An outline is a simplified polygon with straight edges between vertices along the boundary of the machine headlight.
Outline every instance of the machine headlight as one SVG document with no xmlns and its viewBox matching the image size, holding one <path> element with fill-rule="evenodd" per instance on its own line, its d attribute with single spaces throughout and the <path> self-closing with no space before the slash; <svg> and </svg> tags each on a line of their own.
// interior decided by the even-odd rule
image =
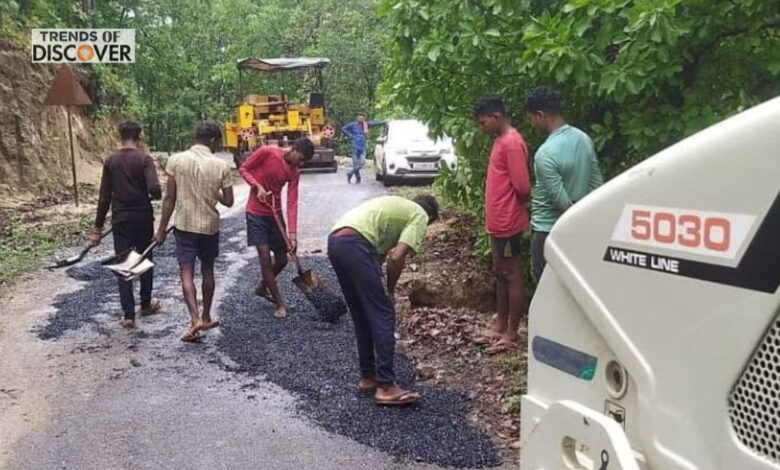
<svg viewBox="0 0 780 470">
<path fill-rule="evenodd" d="M 408 150 L 404 149 L 396 149 L 394 153 L 398 155 L 406 155 L 409 153 Z"/>
<path fill-rule="evenodd" d="M 442 155 L 448 155 L 452 154 L 452 149 L 448 148 L 442 148 L 439 150 L 439 154 Z"/>
</svg>

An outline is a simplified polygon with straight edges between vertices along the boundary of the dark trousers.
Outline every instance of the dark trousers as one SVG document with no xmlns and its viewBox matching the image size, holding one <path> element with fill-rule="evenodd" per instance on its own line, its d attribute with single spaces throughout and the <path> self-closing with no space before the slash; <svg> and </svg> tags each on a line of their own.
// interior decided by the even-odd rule
<svg viewBox="0 0 780 470">
<path fill-rule="evenodd" d="M 546 261 L 544 255 L 544 244 L 550 232 L 541 232 L 533 231 L 531 239 L 531 260 L 532 274 L 534 278 L 534 281 L 538 283 L 543 273 L 543 271 L 546 265 Z"/>
<path fill-rule="evenodd" d="M 373 378 L 382 387 L 390 386 L 395 382 L 394 369 L 395 338 L 395 310 L 384 289 L 381 266 L 374 248 L 362 237 L 353 235 L 335 237 L 331 236 L 328 243 L 328 254 L 335 271 L 353 320 L 357 342 L 361 374 L 363 378 Z"/>
<path fill-rule="evenodd" d="M 152 241 L 154 226 L 153 219 L 145 221 L 124 222 L 113 225 L 113 236 L 115 253 L 119 254 L 129 249 L 135 249 L 138 253 L 142 253 Z M 134 291 L 132 282 L 118 280 L 120 300 L 125 319 L 135 319 L 135 312 Z M 143 274 L 140 278 L 140 294 L 142 307 L 148 307 L 151 302 L 153 285 L 153 269 Z M 151 252 L 148 259 L 152 259 Z"/>
</svg>

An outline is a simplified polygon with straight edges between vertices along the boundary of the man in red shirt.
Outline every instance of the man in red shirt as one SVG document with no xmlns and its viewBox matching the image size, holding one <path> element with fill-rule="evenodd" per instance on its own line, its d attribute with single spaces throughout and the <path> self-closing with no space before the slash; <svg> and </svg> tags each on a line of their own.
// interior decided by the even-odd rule
<svg viewBox="0 0 780 470">
<path fill-rule="evenodd" d="M 485 191 L 485 214 L 486 230 L 490 237 L 494 273 L 496 277 L 497 315 L 494 325 L 486 334 L 492 343 L 488 353 L 497 353 L 516 349 L 518 345 L 518 329 L 520 321 L 525 313 L 524 290 L 521 268 L 521 253 L 522 237 L 529 224 L 528 202 L 531 190 L 528 168 L 528 152 L 523 137 L 510 123 L 502 99 L 495 96 L 486 96 L 474 103 L 473 114 L 481 129 L 495 139 L 490 153 Z"/>
<path fill-rule="evenodd" d="M 308 139 L 302 138 L 293 142 L 291 148 L 285 149 L 273 146 L 264 146 L 257 149 L 240 167 L 239 171 L 244 180 L 252 187 L 246 208 L 246 215 L 248 246 L 257 247 L 261 270 L 261 276 L 254 293 L 276 303 L 275 317 L 280 318 L 286 317 L 288 312 L 286 304 L 279 291 L 275 278 L 286 266 L 288 248 L 274 218 L 274 210 L 284 226 L 281 205 L 281 189 L 287 183 L 287 212 L 289 220 L 289 236 L 293 253 L 297 247 L 297 218 L 299 170 L 302 163 L 311 159 L 314 153 L 313 143 Z M 274 256 L 271 260 L 271 251 Z"/>
</svg>

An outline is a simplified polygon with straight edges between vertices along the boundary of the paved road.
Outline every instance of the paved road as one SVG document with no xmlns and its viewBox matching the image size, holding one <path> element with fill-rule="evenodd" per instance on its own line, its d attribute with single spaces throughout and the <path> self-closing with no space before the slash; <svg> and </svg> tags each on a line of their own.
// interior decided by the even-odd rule
<svg viewBox="0 0 780 470">
<path fill-rule="evenodd" d="M 0 319 L 0 469 L 112 469 L 209 468 L 337 469 L 350 468 L 393 469 L 437 467 L 398 460 L 379 450 L 323 430 L 296 412 L 296 397 L 270 382 L 230 371 L 231 360 L 215 346 L 222 332 L 212 332 L 203 345 L 187 345 L 176 340 L 188 320 L 180 301 L 179 285 L 172 269 L 156 277 L 156 296 L 167 299 L 164 315 L 142 321 L 138 330 L 130 334 L 117 326 L 118 298 L 113 282 L 94 263 L 78 270 L 39 273 L 15 288 Z M 328 229 L 343 211 L 366 199 L 383 193 L 381 186 L 366 178 L 363 185 L 347 185 L 343 173 L 305 176 L 302 180 L 300 217 L 301 251 L 323 250 Z M 255 262 L 252 251 L 245 249 L 243 225 L 238 223 L 247 192 L 244 186 L 234 209 L 223 214 L 229 228 L 223 231 L 223 259 L 218 280 L 217 306 L 230 283 L 247 264 Z M 109 252 L 106 245 L 93 259 Z M 230 312 L 217 312 L 229 320 Z"/>
</svg>

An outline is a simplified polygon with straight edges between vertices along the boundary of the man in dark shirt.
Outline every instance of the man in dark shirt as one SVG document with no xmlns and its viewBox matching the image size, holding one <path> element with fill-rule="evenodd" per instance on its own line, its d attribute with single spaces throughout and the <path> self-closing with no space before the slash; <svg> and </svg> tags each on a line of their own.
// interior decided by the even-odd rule
<svg viewBox="0 0 780 470">
<path fill-rule="evenodd" d="M 151 200 L 161 199 L 161 190 L 154 161 L 151 157 L 139 148 L 142 130 L 140 124 L 134 121 L 125 121 L 119 125 L 119 134 L 122 142 L 121 147 L 110 155 L 104 163 L 95 225 L 91 233 L 91 240 L 94 246 L 100 243 L 100 236 L 109 208 L 113 209 L 111 219 L 115 253 L 119 254 L 131 248 L 141 252 L 151 243 L 154 235 L 154 218 Z M 134 328 L 136 314 L 132 282 L 119 280 L 120 299 L 125 318 L 119 322 L 126 328 Z M 159 312 L 161 305 L 159 301 L 152 299 L 153 277 L 153 270 L 150 270 L 140 277 L 141 289 L 141 305 L 140 316 L 147 316 Z"/>
</svg>

